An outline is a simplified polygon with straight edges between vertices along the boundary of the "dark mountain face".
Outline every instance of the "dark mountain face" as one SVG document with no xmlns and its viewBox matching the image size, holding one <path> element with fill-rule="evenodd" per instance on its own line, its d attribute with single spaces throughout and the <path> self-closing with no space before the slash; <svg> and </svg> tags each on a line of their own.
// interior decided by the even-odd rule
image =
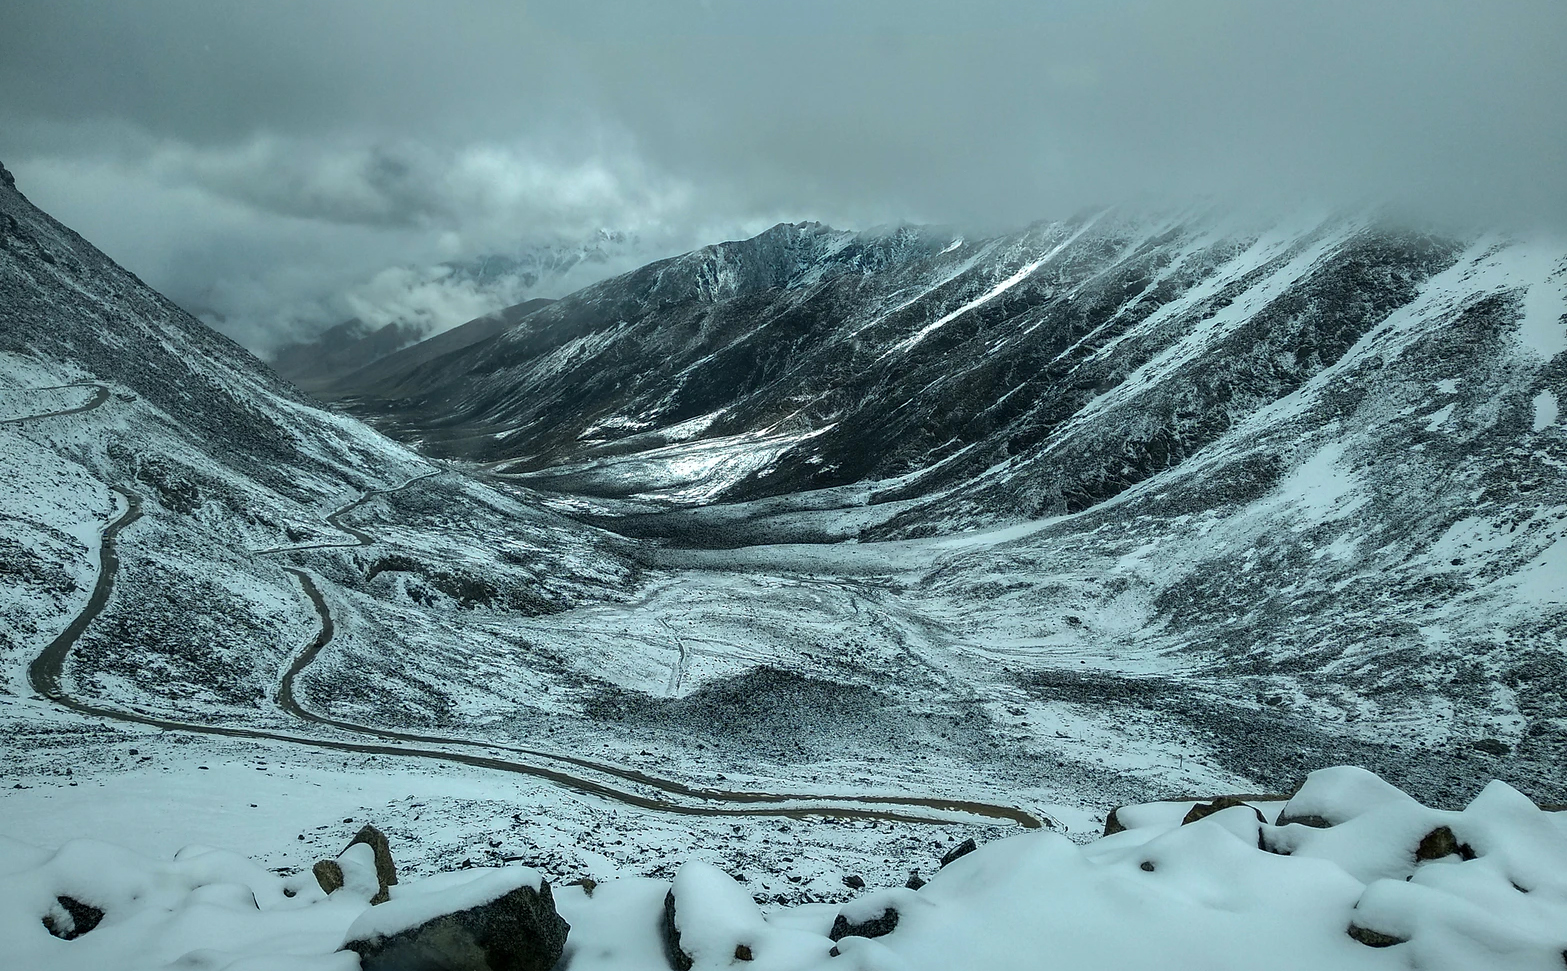
<svg viewBox="0 0 1567 971">
<path fill-rule="evenodd" d="M 714 246 L 584 289 L 494 338 L 363 387 L 347 405 L 386 429 L 442 454 L 500 463 L 538 483 L 611 496 L 658 492 L 670 464 L 723 453 L 704 467 L 702 497 L 740 502 L 873 483 L 876 502 L 903 509 L 891 529 L 914 531 L 1083 511 L 1184 462 L 1333 368 L 1358 344 L 1403 316 L 1435 334 L 1478 315 L 1501 322 L 1516 312 L 1517 295 L 1464 275 L 1459 261 L 1482 255 L 1471 245 L 1346 215 L 1253 225 L 1211 214 L 1139 219 L 1108 212 L 975 243 L 919 228 L 851 235 L 814 225 L 781 226 L 751 240 Z M 1498 243 L 1498 261 L 1525 260 L 1524 250 Z"/>
</svg>

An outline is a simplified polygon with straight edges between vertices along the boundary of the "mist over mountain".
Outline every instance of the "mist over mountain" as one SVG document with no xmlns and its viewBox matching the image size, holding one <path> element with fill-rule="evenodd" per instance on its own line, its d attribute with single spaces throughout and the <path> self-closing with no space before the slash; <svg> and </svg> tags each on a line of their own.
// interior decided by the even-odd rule
<svg viewBox="0 0 1567 971">
<path fill-rule="evenodd" d="M 327 328 L 306 326 L 291 342 L 268 348 L 259 348 L 280 374 L 309 391 L 402 348 L 474 320 L 500 314 L 531 300 L 550 299 L 647 261 L 647 251 L 637 237 L 600 229 L 584 242 L 530 245 L 422 269 L 408 266 L 387 268 L 368 280 L 334 296 L 329 303 L 356 315 Z"/>
</svg>

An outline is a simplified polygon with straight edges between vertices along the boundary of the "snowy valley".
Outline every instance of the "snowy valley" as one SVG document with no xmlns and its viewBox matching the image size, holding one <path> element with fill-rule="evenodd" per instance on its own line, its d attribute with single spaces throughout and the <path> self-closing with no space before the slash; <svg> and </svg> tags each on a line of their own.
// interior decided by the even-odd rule
<svg viewBox="0 0 1567 971">
<path fill-rule="evenodd" d="M 21 968 L 355 968 L 344 940 L 394 937 L 448 911 L 549 898 L 571 930 L 549 951 L 571 969 L 1044 967 L 1561 968 L 1567 928 L 1567 773 L 1567 424 L 1567 244 L 1551 238 L 1445 237 L 1366 214 L 1093 213 L 984 240 L 919 226 L 853 233 L 802 223 L 669 259 L 397 353 L 302 393 L 27 202 L 0 168 L 0 751 L 0 926 Z M 403 877 L 382 904 L 369 852 L 342 845 L 367 822 L 385 832 Z M 343 879 L 329 895 L 315 863 L 326 859 Z"/>
</svg>

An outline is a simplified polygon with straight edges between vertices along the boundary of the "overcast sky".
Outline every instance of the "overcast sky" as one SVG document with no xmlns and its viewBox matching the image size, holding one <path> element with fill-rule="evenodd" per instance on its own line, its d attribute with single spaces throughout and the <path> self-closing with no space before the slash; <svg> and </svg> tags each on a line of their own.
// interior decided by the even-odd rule
<svg viewBox="0 0 1567 971">
<path fill-rule="evenodd" d="M 1212 195 L 1242 204 L 1395 202 L 1435 217 L 1567 227 L 1567 0 L 563 0 L 312 0 L 7 0 L 0 12 L 0 155 L 26 194 L 181 303 L 225 316 L 225 329 L 261 349 L 296 329 L 331 321 L 380 269 L 431 264 L 545 239 L 580 240 L 602 226 L 637 233 L 647 253 L 673 251 L 807 217 L 853 228 L 905 220 L 998 228 L 1066 214 L 1088 205 Z"/>
</svg>

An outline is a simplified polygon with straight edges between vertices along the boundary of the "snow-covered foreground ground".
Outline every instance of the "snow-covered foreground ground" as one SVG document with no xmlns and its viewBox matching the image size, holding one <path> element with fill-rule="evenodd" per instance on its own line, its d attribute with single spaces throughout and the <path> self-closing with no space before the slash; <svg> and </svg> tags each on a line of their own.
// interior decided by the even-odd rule
<svg viewBox="0 0 1567 971">
<path fill-rule="evenodd" d="M 773 971 L 837 968 L 889 971 L 928 969 L 1253 969 L 1560 969 L 1567 944 L 1567 821 L 1497 781 L 1460 811 L 1431 810 L 1363 770 L 1347 767 L 1314 772 L 1288 803 L 1256 802 L 1201 814 L 1190 801 L 1121 807 L 1114 834 L 1081 846 L 1047 830 L 995 840 L 951 861 L 919 889 L 872 886 L 843 904 L 776 905 L 734 879 L 734 864 L 671 848 L 668 879 L 645 878 L 602 859 L 594 886 L 552 881 L 559 913 L 571 924 L 563 963 L 576 971 L 661 969 L 688 959 L 694 968 L 746 966 Z M 382 917 L 367 903 L 375 881 L 323 893 L 308 865 L 331 850 L 317 842 L 261 858 L 272 870 L 232 850 L 120 846 L 118 823 L 91 838 L 42 847 L 8 838 L 0 840 L 0 929 L 12 967 L 51 971 L 77 968 L 350 971 L 358 959 L 338 949 L 352 930 L 480 904 L 542 876 L 520 865 L 410 878 L 407 867 Z M 350 772 L 334 792 L 326 777 L 293 776 L 292 785 L 321 812 L 339 812 L 374 781 Z M 299 818 L 297 811 L 268 806 L 266 825 L 247 828 L 225 819 L 229 833 L 276 840 L 278 823 Z M 100 924 L 68 940 L 84 906 L 103 912 Z M 221 775 L 237 768 L 213 765 L 215 788 L 253 788 Z M 466 794 L 474 784 L 445 780 L 433 787 Z M 360 821 L 354 818 L 329 838 L 339 845 Z M 199 813 L 190 836 L 207 833 Z M 409 845 L 394 833 L 394 856 Z"/>
</svg>

